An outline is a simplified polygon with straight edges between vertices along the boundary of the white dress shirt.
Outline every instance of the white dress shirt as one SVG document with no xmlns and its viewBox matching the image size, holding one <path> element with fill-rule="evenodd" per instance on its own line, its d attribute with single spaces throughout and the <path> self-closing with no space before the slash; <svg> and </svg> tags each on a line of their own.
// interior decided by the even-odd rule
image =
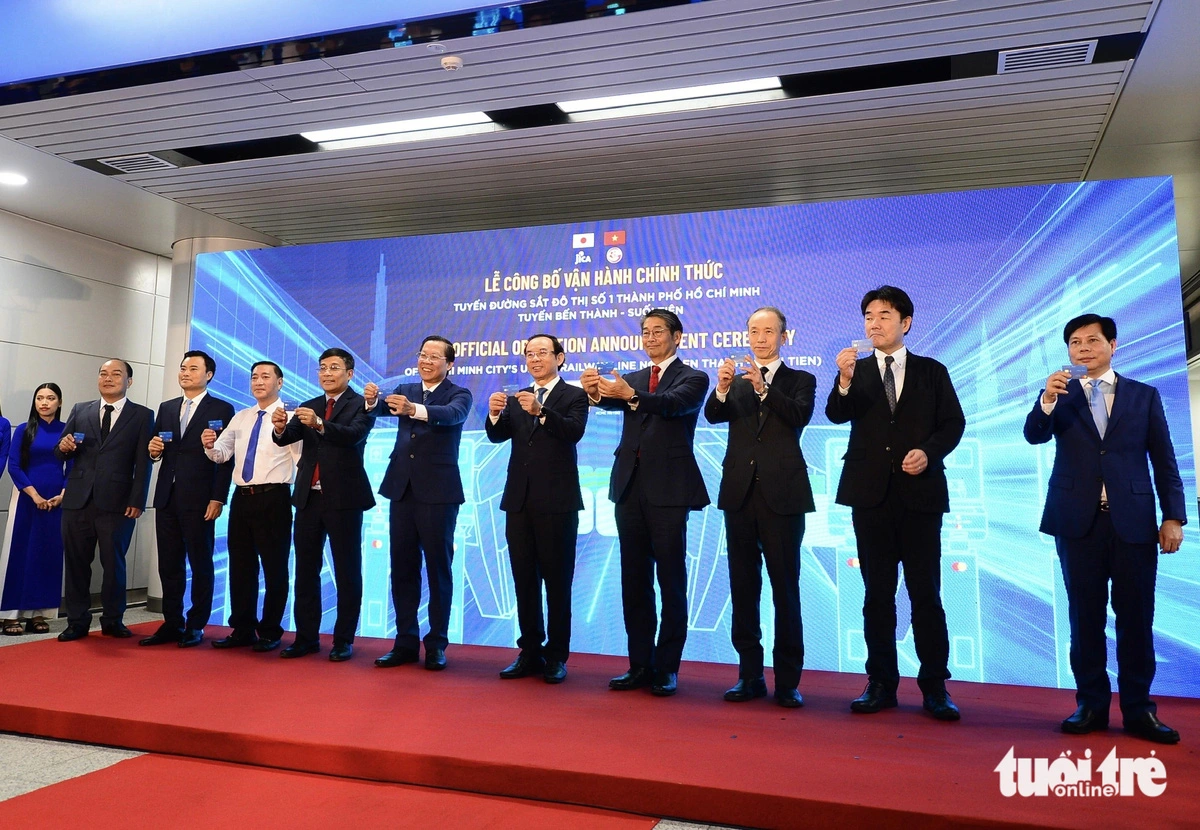
<svg viewBox="0 0 1200 830">
<path fill-rule="evenodd" d="M 245 481 L 242 475 L 251 433 L 261 407 L 255 406 L 238 411 L 225 429 L 220 432 L 213 448 L 205 450 L 206 456 L 216 463 L 224 463 L 232 457 L 234 461 L 233 481 L 238 486 L 293 483 L 296 468 L 302 449 L 302 442 L 296 442 L 286 446 L 278 446 L 271 438 L 273 427 L 271 421 L 274 411 L 283 407 L 282 401 L 277 400 L 266 408 L 255 454 L 253 481 Z"/>
</svg>

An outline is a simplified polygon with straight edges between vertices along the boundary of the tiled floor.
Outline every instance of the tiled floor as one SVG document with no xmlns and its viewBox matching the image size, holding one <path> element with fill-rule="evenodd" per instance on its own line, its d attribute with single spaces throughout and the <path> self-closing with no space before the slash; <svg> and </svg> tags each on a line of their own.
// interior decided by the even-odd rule
<svg viewBox="0 0 1200 830">
<path fill-rule="evenodd" d="M 0 733 L 0 801 L 49 785 L 93 772 L 140 754 L 134 751 Z M 42 635 L 0 636 L 0 648 L 54 637 L 66 627 L 65 618 L 51 621 L 51 633 Z M 128 626 L 148 622 L 161 622 L 162 616 L 139 607 L 127 609 L 124 619 Z M 669 820 L 662 820 L 655 830 L 733 830 L 728 828 Z M 98 631 L 99 624 L 97 617 L 93 622 L 92 631 Z"/>
</svg>

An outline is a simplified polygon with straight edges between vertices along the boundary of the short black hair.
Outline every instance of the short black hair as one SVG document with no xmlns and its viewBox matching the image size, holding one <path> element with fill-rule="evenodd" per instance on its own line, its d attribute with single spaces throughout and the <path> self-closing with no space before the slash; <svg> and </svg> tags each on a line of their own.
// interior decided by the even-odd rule
<svg viewBox="0 0 1200 830">
<path fill-rule="evenodd" d="M 283 379 L 284 375 L 282 368 L 277 364 L 271 361 L 264 361 L 255 362 L 250 369 L 251 376 L 259 366 L 265 365 L 270 366 L 274 369 L 275 374 L 281 379 Z"/>
<path fill-rule="evenodd" d="M 668 327 L 671 334 L 680 333 L 683 331 L 683 326 L 678 316 L 673 312 L 667 309 L 659 308 L 653 308 L 646 312 L 642 318 L 642 325 L 644 326 L 647 319 L 653 317 L 662 320 Z"/>
<path fill-rule="evenodd" d="M 103 362 L 100 368 L 101 370 L 106 362 L 119 362 L 123 364 L 127 373 L 127 378 L 132 379 L 134 374 L 132 365 L 127 361 L 111 358 Z"/>
<path fill-rule="evenodd" d="M 565 361 L 565 351 L 560 341 L 556 336 L 546 333 L 537 333 L 528 338 L 527 343 L 538 338 L 543 338 L 551 340 L 553 352 L 555 356 L 564 355 L 564 361 L 555 361 L 560 367 Z"/>
<path fill-rule="evenodd" d="M 185 352 L 181 361 L 181 367 L 183 362 L 190 358 L 201 358 L 204 362 L 206 372 L 215 376 L 216 363 L 213 357 L 201 350 L 190 350 Z"/>
<path fill-rule="evenodd" d="M 1092 313 L 1087 313 L 1074 318 L 1065 325 L 1063 332 L 1063 342 L 1069 344 L 1071 335 L 1079 329 L 1094 324 L 1099 324 L 1106 340 L 1111 342 L 1117 339 L 1117 327 L 1115 321 L 1111 318 Z"/>
<path fill-rule="evenodd" d="M 882 285 L 876 289 L 867 292 L 862 299 L 860 306 L 861 313 L 865 315 L 868 305 L 875 301 L 880 301 L 892 307 L 901 315 L 901 319 L 913 317 L 914 307 L 911 299 L 906 292 L 896 286 Z"/>
<path fill-rule="evenodd" d="M 422 349 L 427 342 L 438 342 L 444 344 L 444 355 L 448 363 L 453 363 L 455 359 L 456 354 L 453 342 L 443 336 L 437 335 L 431 335 L 424 338 L 421 344 Z"/>
<path fill-rule="evenodd" d="M 332 357 L 341 358 L 344 362 L 347 370 L 353 371 L 355 367 L 355 361 L 353 356 L 345 350 L 337 347 L 332 347 L 327 349 L 319 356 L 319 362 Z"/>
<path fill-rule="evenodd" d="M 772 306 L 764 306 L 755 309 L 747 319 L 747 327 L 749 324 L 749 319 L 761 312 L 770 312 L 776 315 L 780 322 L 781 330 L 786 330 L 787 326 L 786 322 L 786 318 L 784 314 L 779 308 Z"/>
</svg>

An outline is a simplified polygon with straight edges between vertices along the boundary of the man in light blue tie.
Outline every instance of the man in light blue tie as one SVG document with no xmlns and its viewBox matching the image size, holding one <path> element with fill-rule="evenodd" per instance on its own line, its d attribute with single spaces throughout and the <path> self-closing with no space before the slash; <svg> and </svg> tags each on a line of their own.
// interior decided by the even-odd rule
<svg viewBox="0 0 1200 830">
<path fill-rule="evenodd" d="M 1111 318 L 1088 313 L 1066 323 L 1063 333 L 1072 365 L 1086 367 L 1086 376 L 1076 381 L 1067 369 L 1051 374 L 1024 425 L 1025 439 L 1035 445 L 1055 439 L 1056 449 L 1040 531 L 1054 536 L 1068 599 L 1071 638 L 1070 660 L 1077 687 L 1077 710 L 1060 724 L 1063 732 L 1083 735 L 1108 727 L 1111 688 L 1106 664 L 1108 648 L 1106 632 L 1110 582 L 1115 623 L 1119 697 L 1125 731 L 1159 743 L 1178 743 L 1179 733 L 1161 722 L 1149 693 L 1155 670 L 1153 635 L 1154 595 L 1158 548 L 1166 555 L 1179 550 L 1186 520 L 1185 497 L 1161 399 L 1156 388 L 1115 373 L 1110 365 L 1117 345 L 1117 326 Z M 1157 491 L 1163 519 L 1158 522 L 1153 491 Z"/>
<path fill-rule="evenodd" d="M 282 369 L 271 361 L 260 361 L 251 367 L 250 390 L 257 404 L 236 413 L 224 431 L 205 430 L 201 437 L 207 456 L 217 464 L 233 459 L 233 492 L 227 531 L 230 635 L 212 642 L 214 647 L 222 649 L 251 646 L 255 652 L 269 652 L 279 647 L 283 631 L 282 620 L 289 593 L 289 560 L 292 526 L 291 487 L 301 450 L 299 443 L 279 447 L 270 438 L 272 413 L 283 406 L 279 396 L 285 380 Z M 258 611 L 260 561 L 265 585 L 261 616 Z"/>
</svg>

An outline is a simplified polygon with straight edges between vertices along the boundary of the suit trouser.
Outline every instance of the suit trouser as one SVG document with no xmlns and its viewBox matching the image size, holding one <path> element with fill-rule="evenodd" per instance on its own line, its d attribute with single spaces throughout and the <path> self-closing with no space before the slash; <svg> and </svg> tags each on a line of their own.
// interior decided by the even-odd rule
<svg viewBox="0 0 1200 830">
<path fill-rule="evenodd" d="M 642 482 L 643 474 L 636 470 L 625 494 L 614 510 L 621 555 L 622 599 L 630 665 L 665 672 L 677 672 L 686 640 L 688 623 L 686 541 L 689 507 L 657 506 L 647 501 L 645 489 L 654 485 Z M 662 602 L 661 627 L 657 618 L 654 583 L 656 573 Z M 655 642 L 656 626 L 658 630 L 657 646 Z"/>
<path fill-rule="evenodd" d="M 941 578 L 940 541 L 943 514 L 919 512 L 906 508 L 895 486 L 890 486 L 884 502 L 877 507 L 852 509 L 852 518 L 856 536 L 860 569 L 864 583 L 864 634 L 867 650 L 866 670 L 870 679 L 894 691 L 899 682 L 896 636 L 896 598 L 899 565 L 903 567 L 905 585 L 910 599 L 914 644 L 919 661 L 918 684 L 923 691 L 938 691 L 950 676 L 948 669 L 949 643 L 944 611 L 940 598 Z"/>
<path fill-rule="evenodd" d="M 1130 543 L 1122 541 L 1113 529 L 1110 512 L 1098 511 L 1095 521 L 1085 536 L 1075 539 L 1055 537 L 1067 595 L 1071 637 L 1070 661 L 1077 687 L 1076 702 L 1107 713 L 1111 698 L 1111 687 L 1107 667 L 1108 646 L 1106 631 L 1110 580 L 1112 606 L 1115 617 L 1116 649 L 1120 706 L 1125 718 L 1158 710 L 1148 695 L 1157 668 L 1153 640 L 1153 624 L 1157 561 L 1157 545 L 1153 543 Z"/>
<path fill-rule="evenodd" d="M 296 510 L 294 528 L 296 559 L 294 617 L 297 643 L 318 642 L 323 612 L 321 574 L 323 569 L 325 540 L 329 541 L 336 595 L 336 619 L 333 631 L 335 643 L 353 643 L 360 615 L 362 595 L 362 563 L 361 540 L 363 512 L 361 508 L 340 509 L 331 507 L 322 492 L 313 490 L 309 494 L 306 506 Z"/>
<path fill-rule="evenodd" d="M 229 624 L 236 633 L 246 634 L 256 630 L 259 637 L 270 640 L 279 639 L 283 633 L 282 620 L 289 593 L 288 561 L 291 548 L 292 514 L 289 485 L 281 484 L 265 492 L 247 493 L 235 488 L 231 503 L 227 532 L 229 593 L 231 606 Z M 258 614 L 259 576 L 260 560 L 265 587 L 261 618 Z"/>
<path fill-rule="evenodd" d="M 181 506 L 173 490 L 166 505 L 155 510 L 156 537 L 158 548 L 158 567 L 162 588 L 163 628 L 179 630 L 185 628 L 202 630 L 208 622 L 212 612 L 214 585 L 214 521 L 206 521 L 204 517 L 207 507 L 198 509 Z M 187 588 L 187 568 L 190 564 L 192 573 L 191 590 L 191 607 L 187 613 L 185 626 L 184 605 L 184 594 Z"/>
<path fill-rule="evenodd" d="M 770 581 L 775 615 L 773 663 L 777 690 L 789 690 L 798 687 L 804 660 L 803 632 L 799 584 L 800 572 L 800 552 L 805 526 L 804 514 L 777 514 L 766 504 L 760 482 L 754 481 L 745 503 L 738 509 L 725 511 L 725 522 L 732 611 L 731 640 L 739 656 L 739 677 L 753 679 L 763 676 L 764 654 L 761 642 L 760 603 L 762 584 L 762 567 L 764 560 Z"/>
<path fill-rule="evenodd" d="M 572 591 L 579 515 L 577 511 L 562 513 L 544 513 L 530 508 L 506 513 L 506 537 L 515 592 L 520 633 L 517 643 L 522 653 L 534 658 L 543 656 L 549 660 L 566 662 L 569 656 L 571 631 Z M 542 584 L 544 580 L 549 637 L 543 650 L 547 630 L 544 623 L 542 601 Z"/>
<path fill-rule="evenodd" d="M 417 650 L 420 644 L 418 614 L 421 596 L 421 565 L 423 552 L 429 586 L 428 612 L 429 630 L 424 640 L 426 649 L 447 647 L 453 594 L 452 561 L 455 529 L 459 504 L 426 504 L 414 499 L 410 485 L 401 498 L 392 501 L 390 509 L 390 548 L 392 593 L 397 629 L 395 644 L 397 648 Z"/>
<path fill-rule="evenodd" d="M 101 596 L 103 610 L 101 623 L 121 623 L 126 605 L 126 555 L 137 520 L 125 517 L 124 512 L 99 510 L 91 499 L 82 509 L 63 509 L 62 524 L 64 543 L 66 586 L 66 603 L 69 626 L 87 629 L 91 622 L 90 600 L 91 566 L 98 546 L 103 573 Z"/>
</svg>

